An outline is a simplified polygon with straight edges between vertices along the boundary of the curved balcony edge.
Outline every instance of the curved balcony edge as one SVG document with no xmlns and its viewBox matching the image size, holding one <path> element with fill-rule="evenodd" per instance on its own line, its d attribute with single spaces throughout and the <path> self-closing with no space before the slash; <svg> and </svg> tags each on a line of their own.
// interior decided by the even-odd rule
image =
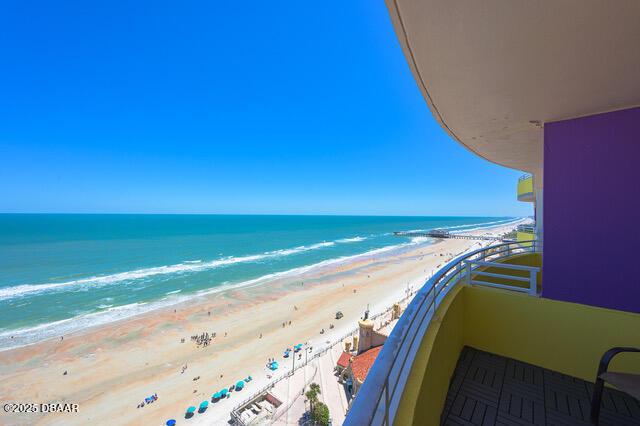
<svg viewBox="0 0 640 426">
<path fill-rule="evenodd" d="M 481 268 L 497 260 L 502 260 L 517 254 L 538 252 L 536 241 L 531 240 L 529 245 L 523 246 L 521 242 L 507 242 L 486 247 L 458 256 L 436 272 L 420 289 L 401 317 L 388 338 L 361 388 L 356 396 L 344 422 L 345 425 L 389 425 L 393 424 L 409 374 L 423 338 L 440 303 L 451 290 L 462 283 L 482 284 L 482 281 L 476 281 Z M 530 289 L 513 286 L 512 290 L 533 293 Z M 532 273 L 532 288 L 535 288 L 535 273 Z M 508 287 L 497 283 L 496 287 Z M 491 276 L 497 274 L 485 273 Z"/>
</svg>

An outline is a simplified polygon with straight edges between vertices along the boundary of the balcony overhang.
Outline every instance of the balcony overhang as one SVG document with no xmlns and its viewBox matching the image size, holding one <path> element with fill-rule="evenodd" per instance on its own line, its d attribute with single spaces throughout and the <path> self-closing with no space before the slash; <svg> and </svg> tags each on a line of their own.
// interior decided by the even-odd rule
<svg viewBox="0 0 640 426">
<path fill-rule="evenodd" d="M 593 0 L 570 0 L 561 2 L 489 1 L 460 3 L 443 0 L 386 0 L 397 35 L 415 79 L 434 116 L 451 136 L 474 153 L 490 161 L 506 166 L 539 174 L 542 164 L 543 123 L 578 117 L 640 105 L 640 56 L 637 49 L 640 44 L 640 1 L 624 0 L 613 3 Z"/>
</svg>

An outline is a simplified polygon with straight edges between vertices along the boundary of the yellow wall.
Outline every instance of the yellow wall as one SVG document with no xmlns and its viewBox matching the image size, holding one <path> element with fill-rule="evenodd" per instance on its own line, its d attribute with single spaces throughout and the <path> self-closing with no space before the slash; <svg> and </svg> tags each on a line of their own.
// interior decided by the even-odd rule
<svg viewBox="0 0 640 426">
<path fill-rule="evenodd" d="M 528 296 L 524 294 L 481 287 L 471 287 L 464 290 L 465 320 L 465 343 L 470 346 L 591 381 L 595 379 L 599 359 L 605 351 L 615 346 L 631 346 L 640 347 L 640 315 L 595 307 Z M 610 367 L 631 371 L 640 371 L 640 356 L 636 354 L 622 354 L 614 360 Z"/>
<path fill-rule="evenodd" d="M 590 381 L 594 380 L 599 360 L 606 350 L 615 346 L 640 346 L 640 315 L 534 297 L 511 291 L 475 286 L 469 287 L 465 286 L 450 294 L 437 313 L 441 319 L 430 327 L 424 338 L 414 365 L 398 411 L 395 425 L 438 425 L 451 377 L 461 349 L 465 345 L 497 354 L 513 358 Z M 610 368 L 624 371 L 640 371 L 640 354 L 622 354 L 614 359 Z"/>
<path fill-rule="evenodd" d="M 533 233 L 523 232 L 517 231 L 516 236 L 516 241 L 520 242 L 525 241 L 530 241 L 535 240 L 535 236 Z M 531 246 L 532 243 L 525 243 L 520 245 L 524 246 L 522 247 L 527 247 Z"/>
<path fill-rule="evenodd" d="M 450 380 L 457 363 L 458 356 L 463 346 L 463 329 L 464 299 L 456 296 L 464 287 L 460 287 L 450 292 L 440 306 L 435 316 L 441 320 L 433 321 L 423 339 L 404 390 L 402 399 L 395 420 L 394 425 L 439 425 L 439 414 L 442 410 Z M 414 407 L 420 408 L 414 417 Z M 429 415 L 438 412 L 438 416 Z"/>
<path fill-rule="evenodd" d="M 526 179 L 519 179 L 517 186 L 517 196 L 519 200 L 524 196 L 528 199 L 522 201 L 533 201 L 533 177 L 530 177 Z"/>
</svg>

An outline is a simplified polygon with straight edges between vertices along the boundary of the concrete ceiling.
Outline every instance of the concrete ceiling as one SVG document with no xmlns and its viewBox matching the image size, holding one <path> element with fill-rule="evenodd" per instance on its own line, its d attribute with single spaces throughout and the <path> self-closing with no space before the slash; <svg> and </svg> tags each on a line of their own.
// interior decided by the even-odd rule
<svg viewBox="0 0 640 426">
<path fill-rule="evenodd" d="M 640 105 L 640 0 L 548 0 L 544 1 L 508 0 L 386 0 L 396 32 L 416 81 L 435 117 L 451 136 L 472 151 L 492 162 L 538 174 L 542 166 L 543 123 L 631 107 Z"/>
</svg>

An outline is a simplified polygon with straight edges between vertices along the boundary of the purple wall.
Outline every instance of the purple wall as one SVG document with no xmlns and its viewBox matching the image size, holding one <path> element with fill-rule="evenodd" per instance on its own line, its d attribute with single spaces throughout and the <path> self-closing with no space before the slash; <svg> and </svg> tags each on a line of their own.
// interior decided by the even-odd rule
<svg viewBox="0 0 640 426">
<path fill-rule="evenodd" d="M 543 279 L 543 296 L 548 298 L 640 313 L 640 107 L 626 110 L 546 124 L 544 130 L 544 179 L 543 224 L 544 228 Z"/>
</svg>

